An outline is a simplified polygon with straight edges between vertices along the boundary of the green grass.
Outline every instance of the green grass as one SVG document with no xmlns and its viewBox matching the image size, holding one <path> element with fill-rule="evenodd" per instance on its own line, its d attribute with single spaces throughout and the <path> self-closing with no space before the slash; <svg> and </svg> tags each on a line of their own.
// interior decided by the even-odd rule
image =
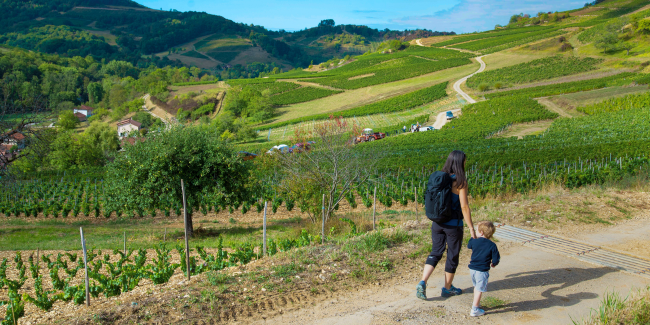
<svg viewBox="0 0 650 325">
<path fill-rule="evenodd" d="M 501 299 L 495 297 L 487 296 L 488 297 L 483 297 L 481 301 L 481 306 L 488 309 L 495 309 L 499 308 L 504 307 L 508 304 L 508 302 Z"/>
</svg>

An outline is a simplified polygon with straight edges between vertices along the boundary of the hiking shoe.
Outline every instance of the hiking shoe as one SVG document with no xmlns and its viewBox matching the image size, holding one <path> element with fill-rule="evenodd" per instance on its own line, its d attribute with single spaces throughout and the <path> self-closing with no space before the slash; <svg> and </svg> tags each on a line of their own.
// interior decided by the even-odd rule
<svg viewBox="0 0 650 325">
<path fill-rule="evenodd" d="M 445 287 L 442 287 L 441 292 L 442 290 L 441 295 L 443 297 L 449 297 L 462 294 L 462 290 L 453 286 L 451 286 L 450 289 L 446 289 Z"/>
<path fill-rule="evenodd" d="M 471 313 L 470 311 L 470 316 L 475 317 L 476 317 L 480 316 L 485 315 L 485 311 L 483 309 L 477 308 L 472 308 Z"/>
<path fill-rule="evenodd" d="M 416 287 L 416 297 L 420 299 L 426 300 L 427 299 L 426 294 L 426 284 L 424 284 L 418 283 L 418 284 Z"/>
</svg>

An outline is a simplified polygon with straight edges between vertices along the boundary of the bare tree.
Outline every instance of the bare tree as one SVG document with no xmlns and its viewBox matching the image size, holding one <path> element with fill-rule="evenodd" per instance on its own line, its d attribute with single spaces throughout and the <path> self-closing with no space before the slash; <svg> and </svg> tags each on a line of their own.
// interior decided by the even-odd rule
<svg viewBox="0 0 650 325">
<path fill-rule="evenodd" d="M 15 161 L 25 157 L 42 155 L 44 149 L 51 140 L 47 127 L 42 123 L 54 118 L 54 112 L 46 106 L 45 101 L 36 89 L 27 89 L 13 78 L 6 76 L 0 80 L 0 175 L 7 175 L 9 165 Z"/>
<path fill-rule="evenodd" d="M 282 178 L 279 183 L 279 187 L 295 199 L 299 206 L 308 212 L 313 222 L 318 219 L 323 193 L 325 196 L 325 203 L 324 207 L 326 221 L 332 216 L 336 206 L 342 201 L 352 188 L 355 183 L 364 183 L 373 173 L 379 157 L 372 157 L 375 159 L 364 159 L 360 152 L 354 148 L 353 139 L 358 130 L 356 126 L 350 126 L 338 118 L 331 118 L 320 125 L 316 126 L 311 134 L 305 134 L 303 139 L 313 139 L 315 143 L 310 150 L 279 155 L 278 159 Z"/>
</svg>

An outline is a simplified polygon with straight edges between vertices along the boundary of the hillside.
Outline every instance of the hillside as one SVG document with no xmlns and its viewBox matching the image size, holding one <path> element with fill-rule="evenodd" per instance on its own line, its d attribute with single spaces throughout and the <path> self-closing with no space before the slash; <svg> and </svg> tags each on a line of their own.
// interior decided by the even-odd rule
<svg viewBox="0 0 650 325">
<path fill-rule="evenodd" d="M 95 59 L 124 60 L 143 67 L 153 62 L 157 64 L 161 61 L 168 65 L 180 65 L 193 66 L 219 72 L 231 70 L 223 74 L 223 78 L 257 77 L 261 73 L 271 72 L 275 67 L 286 71 L 298 66 L 305 67 L 312 62 L 326 61 L 333 57 L 364 53 L 385 36 L 406 38 L 415 35 L 434 35 L 429 31 L 400 32 L 383 32 L 363 26 L 320 26 L 295 33 L 273 32 L 259 26 L 237 23 L 220 16 L 196 12 L 161 11 L 145 7 L 129 0 L 104 1 L 35 1 L 31 2 L 7 1 L 1 3 L 0 44 L 70 57 L 93 55 Z"/>
<path fill-rule="evenodd" d="M 494 30 L 459 35 L 430 31 L 382 31 L 324 20 L 316 27 L 292 33 L 236 23 L 212 14 L 155 11 L 130 2 L 12 3 L 17 19 L 3 25 L 0 40 L 0 194 L 0 314 L 4 323 L 279 323 L 284 324 L 347 323 L 388 324 L 445 322 L 449 324 L 648 323 L 650 219 L 650 6 L 647 0 L 598 0 L 567 12 L 516 13 Z M 490 273 L 490 286 L 481 303 L 488 315 L 469 318 L 473 287 L 468 268 L 470 249 L 461 248 L 456 286 L 465 292 L 460 296 L 438 297 L 444 282 L 441 263 L 428 281 L 427 300 L 417 298 L 414 290 L 431 249 L 431 224 L 423 212 L 429 175 L 451 161 L 447 158 L 457 149 L 456 178 L 466 177 L 470 215 L 464 215 L 462 248 L 470 242 L 469 222 L 490 221 L 496 225 L 495 241 L 503 259 Z"/>
</svg>

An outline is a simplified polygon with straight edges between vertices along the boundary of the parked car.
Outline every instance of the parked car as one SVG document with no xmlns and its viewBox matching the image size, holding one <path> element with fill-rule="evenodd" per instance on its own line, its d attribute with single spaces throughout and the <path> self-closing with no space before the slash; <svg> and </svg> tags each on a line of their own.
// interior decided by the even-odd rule
<svg viewBox="0 0 650 325">
<path fill-rule="evenodd" d="M 276 152 L 285 153 L 289 153 L 290 151 L 290 147 L 287 145 L 283 144 L 272 147 L 269 151 L 268 149 L 267 154 L 272 154 Z"/>
<path fill-rule="evenodd" d="M 453 119 L 454 117 L 453 112 L 451 111 L 447 111 L 446 114 L 447 120 Z"/>
<path fill-rule="evenodd" d="M 419 132 L 427 131 L 431 131 L 436 130 L 433 126 L 424 126 L 426 127 L 421 127 L 419 128 Z"/>
</svg>

